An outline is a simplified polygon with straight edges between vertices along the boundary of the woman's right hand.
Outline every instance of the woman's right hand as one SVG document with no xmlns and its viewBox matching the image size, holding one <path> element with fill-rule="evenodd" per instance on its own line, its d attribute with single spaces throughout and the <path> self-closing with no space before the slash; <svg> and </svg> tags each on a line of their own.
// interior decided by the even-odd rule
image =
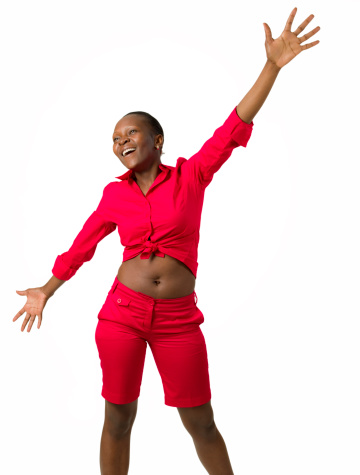
<svg viewBox="0 0 360 475">
<path fill-rule="evenodd" d="M 21 310 L 17 313 L 13 319 L 14 323 L 21 315 L 26 312 L 25 318 L 21 327 L 21 331 L 23 331 L 30 320 L 27 331 L 30 332 L 36 316 L 38 316 L 38 323 L 37 327 L 40 328 L 42 321 L 42 312 L 45 306 L 47 301 L 50 297 L 44 293 L 41 287 L 37 288 L 30 288 L 26 290 L 22 291 L 15 290 L 19 295 L 27 297 L 27 301 Z"/>
</svg>

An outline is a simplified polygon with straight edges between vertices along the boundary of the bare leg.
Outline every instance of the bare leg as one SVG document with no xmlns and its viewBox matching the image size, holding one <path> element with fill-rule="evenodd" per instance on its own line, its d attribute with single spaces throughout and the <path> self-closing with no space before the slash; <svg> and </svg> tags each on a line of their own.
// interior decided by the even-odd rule
<svg viewBox="0 0 360 475">
<path fill-rule="evenodd" d="M 206 434 L 196 435 L 192 436 L 196 450 L 196 451 L 201 462 L 210 475 L 234 475 L 225 443 L 214 422 L 214 426 Z"/>
<path fill-rule="evenodd" d="M 101 475 L 127 475 L 129 470 L 130 454 L 130 442 L 131 432 L 137 409 L 137 400 L 128 404 L 115 404 L 105 401 L 105 418 L 100 447 L 100 465 Z"/>
<path fill-rule="evenodd" d="M 211 404 L 211 400 L 207 403 L 199 406 L 182 408 L 177 408 L 182 421 L 187 430 L 192 437 L 199 459 L 207 471 L 211 475 L 234 475 L 225 443 L 215 424 L 213 410 Z"/>
<path fill-rule="evenodd" d="M 101 475 L 127 475 L 129 470 L 130 450 L 130 442 L 131 430 L 121 438 L 113 437 L 104 425 L 101 441 L 100 452 L 100 463 Z"/>
</svg>

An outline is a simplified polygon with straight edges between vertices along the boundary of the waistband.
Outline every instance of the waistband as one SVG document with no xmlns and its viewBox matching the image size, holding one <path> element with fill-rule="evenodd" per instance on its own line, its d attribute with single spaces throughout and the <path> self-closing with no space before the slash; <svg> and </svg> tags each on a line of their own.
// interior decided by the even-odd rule
<svg viewBox="0 0 360 475">
<path fill-rule="evenodd" d="M 167 298 L 157 299 L 150 296 L 141 292 L 136 291 L 126 286 L 118 280 L 117 276 L 116 276 L 113 283 L 109 293 L 113 293 L 116 289 L 120 289 L 128 298 L 143 299 L 151 301 L 158 304 L 163 304 L 167 305 L 171 304 L 178 305 L 185 305 L 193 302 L 196 304 L 198 300 L 195 290 L 190 294 L 182 297 L 174 298 Z"/>
</svg>

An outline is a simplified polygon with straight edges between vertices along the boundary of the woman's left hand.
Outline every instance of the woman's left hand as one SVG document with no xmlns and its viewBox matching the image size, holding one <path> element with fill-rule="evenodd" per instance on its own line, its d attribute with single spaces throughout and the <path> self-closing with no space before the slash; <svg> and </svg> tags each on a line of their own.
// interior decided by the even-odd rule
<svg viewBox="0 0 360 475">
<path fill-rule="evenodd" d="M 264 23 L 264 27 L 266 36 L 265 47 L 268 61 L 272 62 L 279 68 L 281 68 L 289 62 L 302 51 L 310 48 L 316 45 L 320 42 L 319 40 L 300 46 L 304 41 L 311 37 L 319 31 L 320 27 L 318 26 L 308 33 L 299 38 L 298 36 L 306 27 L 315 16 L 311 15 L 301 23 L 301 25 L 293 32 L 290 31 L 292 23 L 297 10 L 296 6 L 292 11 L 288 19 L 285 27 L 280 37 L 274 40 L 268 23 Z"/>
</svg>

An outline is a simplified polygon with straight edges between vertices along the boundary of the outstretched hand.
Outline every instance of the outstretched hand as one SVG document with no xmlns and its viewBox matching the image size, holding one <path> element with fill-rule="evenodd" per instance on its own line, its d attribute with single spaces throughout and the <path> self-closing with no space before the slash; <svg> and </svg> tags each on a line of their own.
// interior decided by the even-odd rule
<svg viewBox="0 0 360 475">
<path fill-rule="evenodd" d="M 23 291 L 15 290 L 19 295 L 27 297 L 27 301 L 20 311 L 17 313 L 13 319 L 13 323 L 22 315 L 26 312 L 25 318 L 21 327 L 21 332 L 25 329 L 27 324 L 29 323 L 27 331 L 30 332 L 36 316 L 38 316 L 38 323 L 37 328 L 39 329 L 41 325 L 42 321 L 43 314 L 43 310 L 49 298 L 49 296 L 45 294 L 41 287 L 36 288 L 30 288 Z"/>
<path fill-rule="evenodd" d="M 281 68 L 289 62 L 302 51 L 310 48 L 318 44 L 319 40 L 300 46 L 303 42 L 317 33 L 321 28 L 318 26 L 308 33 L 298 38 L 298 36 L 306 27 L 314 17 L 314 14 L 307 17 L 293 33 L 290 30 L 297 10 L 296 6 L 290 14 L 285 27 L 280 37 L 274 40 L 269 26 L 267 23 L 263 23 L 266 36 L 265 47 L 268 60 L 275 64 L 279 68 Z"/>
</svg>

